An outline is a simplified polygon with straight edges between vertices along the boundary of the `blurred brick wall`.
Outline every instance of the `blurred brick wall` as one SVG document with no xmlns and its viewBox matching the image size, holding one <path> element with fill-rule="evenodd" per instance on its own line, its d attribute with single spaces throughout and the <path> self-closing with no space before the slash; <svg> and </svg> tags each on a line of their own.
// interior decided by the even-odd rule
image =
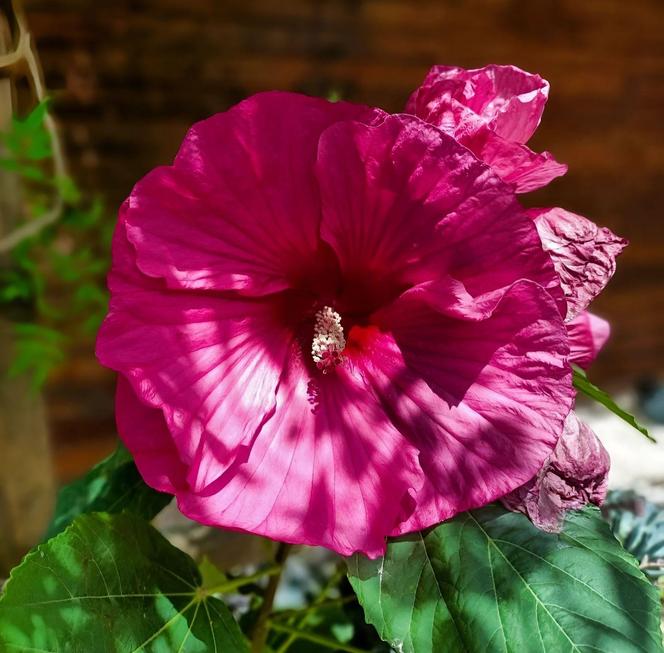
<svg viewBox="0 0 664 653">
<path fill-rule="evenodd" d="M 324 95 L 334 89 L 346 98 L 398 111 L 432 63 L 452 63 L 471 67 L 491 63 L 512 63 L 545 76 L 552 84 L 551 99 L 533 146 L 551 151 L 571 168 L 567 176 L 527 200 L 531 204 L 558 204 L 597 220 L 632 240 L 611 286 L 594 308 L 614 324 L 614 337 L 593 373 L 602 382 L 663 371 L 664 365 L 664 228 L 661 215 L 664 199 L 664 0 L 113 0 L 26 0 L 27 9 L 75 170 L 86 187 L 104 191 L 112 208 L 119 204 L 136 180 L 150 168 L 171 160 L 188 125 L 261 89 L 279 88 Z M 97 427 L 113 428 L 108 396 L 112 378 L 100 374 L 87 349 L 53 386 L 56 429 L 63 437 Z"/>
</svg>

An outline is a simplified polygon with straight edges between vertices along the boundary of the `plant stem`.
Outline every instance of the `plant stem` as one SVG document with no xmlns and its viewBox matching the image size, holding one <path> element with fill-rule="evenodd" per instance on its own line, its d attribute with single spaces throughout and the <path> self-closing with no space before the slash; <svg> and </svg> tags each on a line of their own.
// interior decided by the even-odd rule
<svg viewBox="0 0 664 653">
<path fill-rule="evenodd" d="M 290 620 L 295 617 L 302 617 L 303 619 L 311 614 L 320 610 L 324 610 L 330 607 L 341 606 L 356 600 L 356 596 L 347 596 L 326 600 L 319 603 L 314 603 L 304 608 L 298 609 L 293 609 L 275 612 L 270 617 L 271 621 L 276 620 L 280 623 L 285 622 L 290 624 Z M 299 622 L 299 627 L 303 624 Z"/>
<path fill-rule="evenodd" d="M 286 625 L 294 629 L 278 649 L 276 653 L 285 653 L 297 639 L 300 633 L 300 629 L 304 627 L 311 613 L 321 608 L 327 603 L 326 598 L 328 591 L 337 585 L 345 574 L 345 563 L 341 560 L 337 567 L 337 571 L 329 578 L 321 592 L 311 605 L 306 608 L 295 613 L 291 612 L 291 616 L 287 621 Z M 272 615 L 273 618 L 278 615 Z"/>
<path fill-rule="evenodd" d="M 265 576 L 273 576 L 281 573 L 281 567 L 277 565 L 272 565 L 272 566 L 262 569 L 251 575 L 232 579 L 215 586 L 205 589 L 208 594 L 221 594 L 233 592 L 235 590 L 258 580 Z"/>
<path fill-rule="evenodd" d="M 18 31 L 18 44 L 15 51 L 7 55 L 0 56 L 0 70 L 11 70 L 17 67 L 22 67 L 27 75 L 32 87 L 37 101 L 42 103 L 46 98 L 46 92 L 43 79 L 43 72 L 28 30 L 22 4 L 16 0 L 12 8 Z M 22 241 L 35 235 L 41 230 L 56 221 L 61 215 L 64 208 L 64 201 L 59 191 L 55 193 L 53 205 L 49 210 L 39 217 L 32 220 L 0 238 L 0 253 L 4 253 L 9 251 Z M 54 120 L 48 111 L 44 119 L 44 126 L 50 137 L 51 142 L 54 173 L 56 178 L 64 178 L 67 174 L 67 167 L 62 144 Z"/>
<path fill-rule="evenodd" d="M 301 631 L 286 625 L 270 622 L 270 626 L 272 629 L 293 635 L 298 638 L 307 640 L 333 650 L 343 651 L 349 653 L 367 653 L 365 650 L 346 644 L 341 643 L 318 634 L 308 631 Z"/>
<path fill-rule="evenodd" d="M 251 645 L 251 653 L 263 653 L 265 646 L 269 629 L 269 618 L 272 608 L 276 591 L 280 581 L 283 569 L 284 563 L 291 549 L 291 545 L 283 542 L 278 546 L 274 562 L 278 566 L 278 570 L 275 574 L 271 576 L 267 587 L 263 596 L 263 603 L 256 623 L 253 630 Z"/>
</svg>

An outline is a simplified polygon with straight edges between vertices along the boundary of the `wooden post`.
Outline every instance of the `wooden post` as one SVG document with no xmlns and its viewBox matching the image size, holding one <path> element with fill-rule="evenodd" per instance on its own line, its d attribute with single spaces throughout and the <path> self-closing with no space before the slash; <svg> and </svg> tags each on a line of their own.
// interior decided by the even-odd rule
<svg viewBox="0 0 664 653">
<path fill-rule="evenodd" d="M 29 379 L 24 376 L 8 379 L 7 370 L 14 356 L 13 327 L 11 321 L 0 315 L 0 577 L 6 577 L 10 568 L 18 562 L 23 554 L 41 539 L 51 514 L 55 490 L 51 452 L 45 410 L 41 394 L 31 391 Z M 0 169 L 0 237 L 12 231 L 21 215 L 21 197 L 17 176 Z M 4 131 L 9 127 L 14 109 L 14 90 L 12 77 L 0 69 L 0 131 Z M 13 10 L 9 0 L 0 0 L 0 55 L 12 52 L 14 45 L 12 34 Z M 0 261 L 0 265 L 9 265 L 8 257 L 4 256 Z"/>
</svg>

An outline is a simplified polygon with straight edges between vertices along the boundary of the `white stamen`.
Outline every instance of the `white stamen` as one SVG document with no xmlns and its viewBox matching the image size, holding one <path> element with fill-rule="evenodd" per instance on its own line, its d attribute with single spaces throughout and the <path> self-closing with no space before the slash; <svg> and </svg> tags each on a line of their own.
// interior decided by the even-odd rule
<svg viewBox="0 0 664 653">
<path fill-rule="evenodd" d="M 314 334 L 311 351 L 313 359 L 317 366 L 325 374 L 331 369 L 343 362 L 342 353 L 345 349 L 346 343 L 341 322 L 341 316 L 332 307 L 326 306 L 316 312 L 315 319 Z"/>
</svg>

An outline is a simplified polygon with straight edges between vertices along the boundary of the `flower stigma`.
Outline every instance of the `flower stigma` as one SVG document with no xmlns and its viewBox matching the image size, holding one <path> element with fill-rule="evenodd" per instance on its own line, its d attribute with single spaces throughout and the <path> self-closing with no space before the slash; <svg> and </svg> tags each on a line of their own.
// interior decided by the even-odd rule
<svg viewBox="0 0 664 653">
<path fill-rule="evenodd" d="M 315 317 L 314 333 L 311 351 L 312 357 L 318 369 L 326 374 L 344 361 L 342 354 L 346 345 L 340 314 L 329 306 L 325 306 L 316 312 Z"/>
</svg>

